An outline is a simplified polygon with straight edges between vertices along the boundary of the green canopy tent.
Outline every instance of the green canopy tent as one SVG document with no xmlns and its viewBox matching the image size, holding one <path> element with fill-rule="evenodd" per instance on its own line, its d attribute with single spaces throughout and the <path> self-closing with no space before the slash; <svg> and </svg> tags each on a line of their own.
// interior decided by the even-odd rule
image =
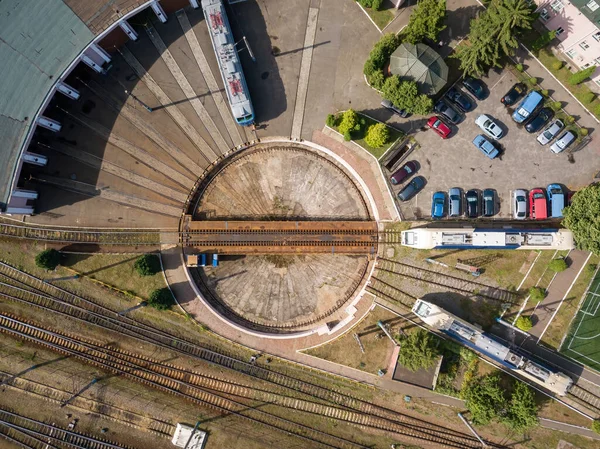
<svg viewBox="0 0 600 449">
<path fill-rule="evenodd" d="M 412 80 L 418 83 L 420 92 L 427 95 L 433 95 L 439 92 L 445 85 L 447 81 L 448 71 L 448 67 L 440 55 L 430 47 L 422 43 L 412 44 L 404 42 L 400 45 L 390 57 L 390 72 L 394 75 L 398 75 L 400 78 Z"/>
</svg>

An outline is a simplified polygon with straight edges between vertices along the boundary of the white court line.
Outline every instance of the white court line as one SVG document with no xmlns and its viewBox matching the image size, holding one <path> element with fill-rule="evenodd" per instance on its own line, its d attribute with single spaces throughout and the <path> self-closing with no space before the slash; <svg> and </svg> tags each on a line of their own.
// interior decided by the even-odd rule
<svg viewBox="0 0 600 449">
<path fill-rule="evenodd" d="M 587 294 L 590 288 L 593 284 L 597 277 L 600 270 L 600 266 L 598 266 L 580 301 L 578 305 L 577 312 L 581 311 L 582 306 L 586 303 L 587 299 Z M 569 341 L 568 349 L 570 350 L 571 344 L 575 337 L 583 319 L 582 315 L 579 323 L 575 332 Z M 572 320 L 569 324 L 569 329 L 571 328 L 572 324 L 576 319 L 579 314 L 580 313 L 576 313 Z M 564 338 L 562 343 L 561 341 L 560 349 L 564 343 Z M 565 337 L 566 339 L 566 334 Z"/>
<path fill-rule="evenodd" d="M 558 306 L 555 310 L 551 318 L 544 329 L 538 340 L 538 344 L 540 342 L 544 334 L 555 317 L 559 310 L 565 299 L 568 295 L 577 280 L 581 274 L 592 254 L 590 251 L 584 263 L 575 277 L 565 294 Z"/>
<path fill-rule="evenodd" d="M 538 253 L 535 259 L 527 272 L 521 282 L 517 288 L 517 291 L 520 290 L 525 281 L 528 277 L 538 259 L 541 254 L 541 251 L 538 251 Z M 527 302 L 528 302 L 529 296 L 527 296 L 523 302 L 523 303 L 516 316 L 514 321 L 513 322 L 513 326 L 516 322 L 516 321 L 523 311 L 526 306 Z M 507 310 L 503 310 L 500 317 L 501 319 Z"/>
</svg>

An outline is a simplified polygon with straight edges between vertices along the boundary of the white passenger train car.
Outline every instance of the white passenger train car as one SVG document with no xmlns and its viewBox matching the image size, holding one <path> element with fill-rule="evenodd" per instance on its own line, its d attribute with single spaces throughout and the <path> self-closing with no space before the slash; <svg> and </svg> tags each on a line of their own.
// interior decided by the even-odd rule
<svg viewBox="0 0 600 449">
<path fill-rule="evenodd" d="M 573 383 L 573 379 L 561 372 L 556 372 L 515 352 L 506 346 L 484 333 L 480 327 L 469 323 L 455 316 L 431 303 L 418 299 L 415 303 L 412 310 L 419 318 L 429 326 L 447 335 L 458 342 L 491 359 L 521 376 L 560 396 L 565 396 Z"/>
<path fill-rule="evenodd" d="M 566 229 L 510 229 L 448 228 L 416 228 L 402 231 L 400 244 L 417 249 L 513 249 L 542 250 L 546 249 L 557 250 L 570 250 L 575 248 L 572 232 Z"/>
</svg>

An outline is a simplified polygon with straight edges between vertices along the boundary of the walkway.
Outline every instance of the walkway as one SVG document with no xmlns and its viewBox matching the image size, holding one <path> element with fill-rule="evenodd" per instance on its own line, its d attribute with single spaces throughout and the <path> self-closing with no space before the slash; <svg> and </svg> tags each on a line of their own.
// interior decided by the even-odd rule
<svg viewBox="0 0 600 449">
<path fill-rule="evenodd" d="M 548 288 L 548 293 L 545 299 L 537 305 L 532 316 L 534 324 L 533 328 L 528 332 L 532 335 L 538 337 L 538 341 L 540 340 L 577 279 L 590 256 L 590 252 L 578 250 L 572 250 L 567 257 L 568 269 L 562 272 L 557 274 L 553 281 Z"/>
</svg>

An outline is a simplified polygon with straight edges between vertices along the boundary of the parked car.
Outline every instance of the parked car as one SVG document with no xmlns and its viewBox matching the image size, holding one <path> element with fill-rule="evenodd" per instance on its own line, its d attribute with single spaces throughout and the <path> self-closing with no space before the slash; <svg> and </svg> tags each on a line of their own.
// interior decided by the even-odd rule
<svg viewBox="0 0 600 449">
<path fill-rule="evenodd" d="M 499 151 L 492 142 L 482 135 L 477 135 L 473 141 L 473 144 L 485 155 L 491 159 L 493 159 L 499 155 Z"/>
<path fill-rule="evenodd" d="M 406 163 L 399 169 L 391 175 L 390 180 L 393 185 L 401 184 L 404 180 L 409 178 L 413 174 L 418 170 L 418 166 L 416 161 L 410 161 Z"/>
<path fill-rule="evenodd" d="M 547 186 L 547 193 L 550 204 L 551 218 L 562 218 L 563 216 L 562 211 L 565 206 L 565 196 L 564 191 L 561 185 L 557 184 L 551 184 Z"/>
<path fill-rule="evenodd" d="M 475 122 L 480 128 L 484 133 L 493 139 L 498 140 L 503 137 L 503 131 L 500 127 L 495 121 L 485 114 L 481 114 L 475 121 Z"/>
<path fill-rule="evenodd" d="M 534 115 L 537 110 L 542 107 L 543 103 L 543 96 L 539 92 L 535 91 L 531 91 L 521 102 L 514 112 L 512 117 L 515 122 L 519 124 L 523 123 L 527 120 Z"/>
<path fill-rule="evenodd" d="M 525 191 L 526 190 L 518 189 L 513 191 L 513 217 L 518 220 L 522 220 L 526 218 L 527 210 L 527 195 Z"/>
<path fill-rule="evenodd" d="M 449 202 L 449 217 L 458 217 L 462 215 L 462 192 L 460 188 L 452 188 L 448 190 Z"/>
<path fill-rule="evenodd" d="M 389 100 L 385 99 L 381 102 L 381 106 L 389 110 L 403 118 L 407 118 L 409 114 L 406 110 L 398 108 L 392 104 Z"/>
<path fill-rule="evenodd" d="M 544 190 L 540 188 L 534 188 L 529 193 L 529 204 L 530 210 L 529 214 L 531 219 L 540 220 L 547 219 L 547 205 L 546 196 Z"/>
<path fill-rule="evenodd" d="M 481 212 L 480 199 L 479 193 L 476 189 L 472 189 L 467 191 L 465 195 L 466 210 L 466 214 L 468 218 L 478 218 Z"/>
<path fill-rule="evenodd" d="M 576 137 L 572 131 L 566 131 L 549 149 L 554 153 L 559 153 L 563 151 L 572 144 Z"/>
<path fill-rule="evenodd" d="M 560 120 L 555 120 L 552 124 L 547 127 L 537 138 L 538 143 L 542 145 L 546 145 L 557 136 L 560 131 L 565 127 L 564 123 Z"/>
<path fill-rule="evenodd" d="M 473 106 L 469 98 L 457 89 L 452 87 L 446 92 L 445 96 L 451 101 L 455 104 L 459 106 L 459 107 L 463 112 L 467 112 L 471 110 Z"/>
<path fill-rule="evenodd" d="M 554 117 L 554 112 L 549 108 L 545 107 L 545 108 L 540 109 L 536 116 L 531 119 L 527 124 L 525 128 L 528 133 L 533 133 L 538 131 L 550 120 Z"/>
<path fill-rule="evenodd" d="M 500 101 L 506 106 L 510 106 L 514 104 L 524 95 L 528 88 L 522 83 L 515 83 L 511 88 L 504 96 Z"/>
<path fill-rule="evenodd" d="M 434 107 L 434 111 L 452 123 L 455 124 L 459 122 L 461 118 L 461 114 L 454 108 L 442 100 L 439 100 Z"/>
<path fill-rule="evenodd" d="M 465 77 L 462 82 L 463 86 L 479 100 L 482 100 L 486 98 L 486 93 L 485 84 L 481 80 L 470 77 Z"/>
<path fill-rule="evenodd" d="M 399 192 L 398 197 L 401 201 L 405 201 L 409 200 L 413 197 L 420 191 L 422 190 L 425 185 L 425 180 L 422 176 L 418 176 L 414 178 Z"/>
<path fill-rule="evenodd" d="M 496 213 L 496 193 L 494 189 L 485 189 L 482 196 L 483 198 L 483 216 L 488 217 L 493 217 Z"/>
<path fill-rule="evenodd" d="M 431 215 L 433 219 L 438 219 L 443 218 L 446 214 L 446 193 L 441 191 L 433 193 L 432 200 L 432 204 Z"/>
<path fill-rule="evenodd" d="M 451 133 L 450 127 L 444 123 L 442 119 L 436 116 L 429 118 L 427 126 L 435 131 L 439 135 L 444 139 L 448 138 Z"/>
</svg>

